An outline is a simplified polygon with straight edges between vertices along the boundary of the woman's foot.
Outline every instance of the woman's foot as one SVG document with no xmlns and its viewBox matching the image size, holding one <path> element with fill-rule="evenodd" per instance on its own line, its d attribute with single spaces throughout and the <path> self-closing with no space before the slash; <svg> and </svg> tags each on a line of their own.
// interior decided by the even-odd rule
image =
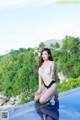
<svg viewBox="0 0 80 120">
<path fill-rule="evenodd" d="M 44 103 L 45 104 L 49 104 L 50 102 L 50 100 L 49 100 Z"/>
<path fill-rule="evenodd" d="M 57 102 L 58 100 L 58 98 L 54 98 L 54 101 Z"/>
<path fill-rule="evenodd" d="M 58 101 L 59 96 L 58 93 L 57 91 L 54 97 L 54 100 L 55 102 Z"/>
</svg>

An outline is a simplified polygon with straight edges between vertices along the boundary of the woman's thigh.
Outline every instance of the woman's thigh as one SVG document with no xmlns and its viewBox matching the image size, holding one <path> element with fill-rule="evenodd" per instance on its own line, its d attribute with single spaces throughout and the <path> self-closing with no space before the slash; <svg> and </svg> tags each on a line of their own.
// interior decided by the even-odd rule
<svg viewBox="0 0 80 120">
<path fill-rule="evenodd" d="M 57 84 L 55 83 L 42 94 L 41 99 L 46 100 L 56 94 L 57 86 Z"/>
<path fill-rule="evenodd" d="M 42 88 L 42 92 L 39 94 L 34 97 L 36 97 L 40 98 L 46 91 L 47 89 L 44 85 Z"/>
</svg>

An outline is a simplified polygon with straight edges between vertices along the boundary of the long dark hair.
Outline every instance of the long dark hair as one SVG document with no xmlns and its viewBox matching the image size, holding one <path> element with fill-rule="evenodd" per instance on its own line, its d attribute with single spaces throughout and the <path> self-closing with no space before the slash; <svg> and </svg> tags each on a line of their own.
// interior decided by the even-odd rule
<svg viewBox="0 0 80 120">
<path fill-rule="evenodd" d="M 51 61 L 55 61 L 54 60 L 52 56 L 51 52 L 49 48 L 44 48 L 41 52 L 40 54 L 38 67 L 37 70 L 38 70 L 40 66 L 41 66 L 44 61 L 42 58 L 42 55 L 43 51 L 47 51 L 48 55 L 49 53 L 49 58 L 47 58 Z"/>
</svg>

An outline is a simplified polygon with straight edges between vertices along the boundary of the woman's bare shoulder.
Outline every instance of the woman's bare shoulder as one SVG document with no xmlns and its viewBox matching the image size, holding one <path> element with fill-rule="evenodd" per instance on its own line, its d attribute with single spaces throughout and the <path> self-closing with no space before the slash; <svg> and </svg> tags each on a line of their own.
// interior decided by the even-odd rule
<svg viewBox="0 0 80 120">
<path fill-rule="evenodd" d="M 51 61 L 51 62 L 50 66 L 53 71 L 55 68 L 55 61 Z"/>
<path fill-rule="evenodd" d="M 55 64 L 55 61 L 50 61 L 50 63 L 51 65 Z"/>
</svg>

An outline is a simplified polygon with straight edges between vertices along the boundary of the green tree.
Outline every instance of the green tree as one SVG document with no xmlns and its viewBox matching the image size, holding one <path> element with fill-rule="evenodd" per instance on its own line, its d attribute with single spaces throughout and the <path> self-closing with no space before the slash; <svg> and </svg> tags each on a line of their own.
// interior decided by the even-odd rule
<svg viewBox="0 0 80 120">
<path fill-rule="evenodd" d="M 39 48 L 40 52 L 44 47 L 45 49 L 45 45 L 42 41 L 39 45 Z"/>
</svg>

